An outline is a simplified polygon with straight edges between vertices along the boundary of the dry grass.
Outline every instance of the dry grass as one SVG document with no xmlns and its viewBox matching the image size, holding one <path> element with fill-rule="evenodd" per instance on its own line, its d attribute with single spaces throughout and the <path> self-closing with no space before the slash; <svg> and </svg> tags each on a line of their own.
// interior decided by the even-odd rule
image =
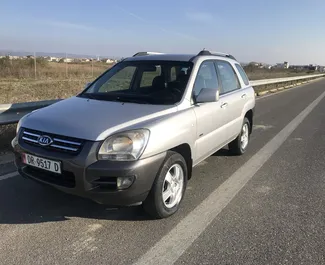
<svg viewBox="0 0 325 265">
<path fill-rule="evenodd" d="M 93 67 L 91 63 L 74 64 L 52 63 L 45 62 L 45 64 L 37 69 L 37 78 L 35 81 L 34 72 L 34 68 L 29 66 L 30 64 L 21 63 L 17 65 L 14 64 L 4 67 L 3 64 L 0 73 L 0 103 L 14 103 L 35 101 L 51 99 L 66 98 L 79 92 L 84 88 L 85 84 L 89 82 L 111 67 L 111 65 L 99 62 L 94 62 Z"/>
<path fill-rule="evenodd" d="M 270 79 L 271 78 L 281 78 L 297 76 L 301 76 L 311 74 L 318 74 L 313 71 L 307 71 L 309 70 L 303 71 L 299 71 L 291 69 L 258 69 L 260 68 L 249 69 L 245 68 L 245 70 L 250 80 Z"/>
</svg>

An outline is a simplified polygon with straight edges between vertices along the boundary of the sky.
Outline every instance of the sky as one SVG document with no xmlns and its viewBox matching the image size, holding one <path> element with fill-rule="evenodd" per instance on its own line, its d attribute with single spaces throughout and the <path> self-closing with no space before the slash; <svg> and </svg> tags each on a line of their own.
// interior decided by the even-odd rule
<svg viewBox="0 0 325 265">
<path fill-rule="evenodd" d="M 139 51 L 155 51 L 173 53 L 198 53 L 203 48 L 232 54 L 241 62 L 255 61 L 269 63 L 279 63 L 287 60 L 292 64 L 316 64 L 325 65 L 325 0 L 308 1 L 304 0 L 274 0 L 270 1 L 262 0 L 221 0 L 166 0 L 160 1 L 150 0 L 58 0 L 54 1 L 34 0 L 0 0 L 0 49 L 8 49 L 17 51 L 40 52 L 62 52 L 102 56 L 123 57 L 130 56 Z"/>
</svg>

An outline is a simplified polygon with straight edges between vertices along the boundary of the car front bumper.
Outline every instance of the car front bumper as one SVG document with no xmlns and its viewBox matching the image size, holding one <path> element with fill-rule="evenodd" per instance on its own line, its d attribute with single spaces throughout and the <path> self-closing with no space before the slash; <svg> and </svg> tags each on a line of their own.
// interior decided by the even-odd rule
<svg viewBox="0 0 325 265">
<path fill-rule="evenodd" d="M 64 192 L 90 199 L 99 203 L 114 206 L 126 206 L 139 204 L 145 200 L 150 190 L 160 168 L 165 158 L 166 153 L 162 153 L 151 157 L 134 161 L 101 161 L 97 160 L 97 153 L 100 143 L 87 141 L 79 154 L 73 155 L 46 149 L 42 147 L 25 143 L 24 141 L 17 136 L 18 140 L 14 139 L 12 143 L 15 155 L 15 163 L 19 173 L 24 177 L 34 180 L 41 183 L 50 185 Z M 62 170 L 62 174 L 53 173 L 26 165 L 22 160 L 22 153 L 26 153 L 48 159 L 61 162 Z M 117 177 L 134 177 L 134 182 L 129 188 L 122 190 L 117 189 Z"/>
</svg>

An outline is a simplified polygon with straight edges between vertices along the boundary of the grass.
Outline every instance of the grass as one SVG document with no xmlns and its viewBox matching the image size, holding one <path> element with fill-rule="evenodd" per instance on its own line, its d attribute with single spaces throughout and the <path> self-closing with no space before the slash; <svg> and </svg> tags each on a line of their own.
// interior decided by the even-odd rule
<svg viewBox="0 0 325 265">
<path fill-rule="evenodd" d="M 11 60 L 3 58 L 0 61 L 0 104 L 7 103 L 14 103 L 35 101 L 53 99 L 66 98 L 76 94 L 82 90 L 86 84 L 112 66 L 101 62 L 73 64 L 57 63 L 50 63 L 46 61 L 37 59 L 37 75 L 35 79 L 34 59 L 18 60 Z M 296 71 L 288 69 L 269 69 L 249 68 L 245 69 L 250 80 L 295 76 L 308 74 L 308 72 Z"/>
</svg>

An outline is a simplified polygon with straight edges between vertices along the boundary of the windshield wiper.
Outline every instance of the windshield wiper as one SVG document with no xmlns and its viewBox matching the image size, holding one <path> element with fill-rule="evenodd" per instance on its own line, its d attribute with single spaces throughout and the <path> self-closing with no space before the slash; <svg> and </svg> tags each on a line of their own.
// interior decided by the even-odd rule
<svg viewBox="0 0 325 265">
<path fill-rule="evenodd" d="M 143 98 L 136 98 L 121 96 L 117 96 L 115 99 L 116 101 L 130 103 L 147 104 L 149 104 L 148 100 L 147 100 Z"/>
<path fill-rule="evenodd" d="M 132 95 L 128 94 L 106 93 L 84 93 L 79 95 L 80 97 L 92 99 L 97 100 L 116 101 L 119 102 L 135 103 L 142 104 L 150 104 L 150 97 L 143 95 Z"/>
</svg>

